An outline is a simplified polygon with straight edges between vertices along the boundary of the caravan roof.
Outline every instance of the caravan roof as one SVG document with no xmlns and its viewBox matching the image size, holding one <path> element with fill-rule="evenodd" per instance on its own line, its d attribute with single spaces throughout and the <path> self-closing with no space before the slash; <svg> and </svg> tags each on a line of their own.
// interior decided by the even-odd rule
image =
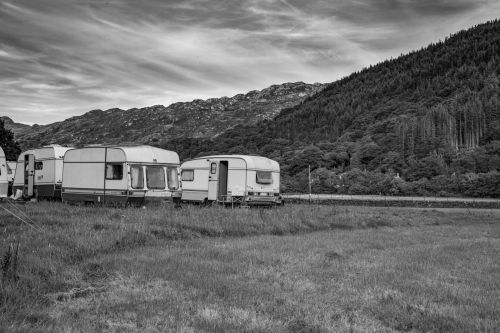
<svg viewBox="0 0 500 333">
<path fill-rule="evenodd" d="M 279 172 L 280 168 L 279 163 L 271 159 L 264 157 L 259 156 L 243 155 L 212 155 L 210 156 L 206 156 L 195 158 L 195 160 L 200 159 L 230 159 L 234 158 L 243 159 L 246 163 L 248 169 L 259 169 L 270 170 Z"/>
<path fill-rule="evenodd" d="M 66 153 L 65 162 L 92 162 L 90 161 L 100 162 L 105 160 L 108 162 L 124 162 L 159 163 L 166 164 L 164 163 L 179 164 L 179 155 L 175 152 L 144 145 L 142 146 L 126 146 L 122 147 L 118 146 L 90 147 L 70 150 Z"/>
<path fill-rule="evenodd" d="M 36 159 L 62 159 L 64 156 L 66 151 L 73 148 L 68 147 L 64 147 L 59 145 L 51 145 L 49 146 L 45 146 L 41 148 L 38 148 L 25 151 L 19 155 L 18 162 L 24 162 L 24 155 L 31 154 L 36 155 Z"/>
</svg>

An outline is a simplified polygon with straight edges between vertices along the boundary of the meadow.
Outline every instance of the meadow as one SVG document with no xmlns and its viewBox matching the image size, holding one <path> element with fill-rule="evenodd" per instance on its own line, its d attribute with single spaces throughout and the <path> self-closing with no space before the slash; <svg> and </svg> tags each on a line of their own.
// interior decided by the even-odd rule
<svg viewBox="0 0 500 333">
<path fill-rule="evenodd" d="M 33 203 L 18 207 L 37 224 L 35 229 L 0 211 L 0 331 L 79 332 L 100 331 L 243 332 L 494 332 L 500 329 L 500 210 L 392 208 L 315 205 L 290 205 L 274 209 L 226 209 L 219 207 L 183 206 L 180 210 L 168 205 L 126 209 L 103 207 L 71 206 L 55 202 Z"/>
</svg>

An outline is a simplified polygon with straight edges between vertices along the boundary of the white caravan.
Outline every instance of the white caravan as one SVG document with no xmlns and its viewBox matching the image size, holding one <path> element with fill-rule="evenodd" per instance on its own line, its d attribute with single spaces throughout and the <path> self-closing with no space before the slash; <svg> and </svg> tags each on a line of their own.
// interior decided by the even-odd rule
<svg viewBox="0 0 500 333">
<path fill-rule="evenodd" d="M 186 202 L 218 202 L 226 204 L 239 203 L 245 205 L 275 205 L 283 203 L 280 194 L 280 168 L 278 162 L 264 157 L 240 155 L 218 155 L 198 158 L 184 162 L 181 166 L 182 196 L 182 200 Z"/>
<path fill-rule="evenodd" d="M 4 198 L 7 197 L 8 193 L 8 181 L 9 183 L 8 174 L 8 165 L 6 159 L 6 157 L 2 148 L 0 146 L 0 198 Z"/>
<path fill-rule="evenodd" d="M 12 192 L 15 194 L 18 190 L 22 190 L 24 199 L 29 199 L 33 197 L 40 198 L 46 198 L 48 199 L 61 197 L 61 189 L 63 169 L 63 159 L 65 154 L 70 148 L 57 145 L 52 145 L 30 150 L 21 153 L 18 159 L 15 172 Z"/>
<path fill-rule="evenodd" d="M 179 156 L 175 152 L 149 146 L 93 146 L 84 148 L 69 150 L 64 157 L 64 166 L 62 192 L 62 201 L 69 202 L 102 203 L 126 205 L 127 204 L 140 205 L 147 201 L 173 200 L 175 202 L 180 202 L 181 194 L 179 183 Z"/>
</svg>

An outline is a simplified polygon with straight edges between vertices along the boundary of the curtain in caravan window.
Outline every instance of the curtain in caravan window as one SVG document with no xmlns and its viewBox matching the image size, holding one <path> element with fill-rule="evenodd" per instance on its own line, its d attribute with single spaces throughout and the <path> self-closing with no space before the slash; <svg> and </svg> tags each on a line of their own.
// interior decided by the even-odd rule
<svg viewBox="0 0 500 333">
<path fill-rule="evenodd" d="M 146 169 L 147 187 L 150 189 L 165 189 L 166 184 L 165 183 L 165 172 L 163 167 L 159 166 L 148 166 Z"/>
<path fill-rule="evenodd" d="M 179 188 L 178 176 L 178 172 L 176 167 L 167 167 L 167 174 L 168 186 L 170 190 L 175 190 Z"/>
<path fill-rule="evenodd" d="M 260 184 L 272 184 L 273 182 L 272 177 L 272 173 L 269 171 L 256 171 L 256 182 Z"/>
<path fill-rule="evenodd" d="M 123 179 L 123 165 L 121 164 L 106 164 L 106 179 L 109 180 L 119 180 Z"/>
<path fill-rule="evenodd" d="M 193 181 L 194 179 L 194 170 L 182 170 L 181 175 L 181 180 L 184 181 Z"/>
<path fill-rule="evenodd" d="M 143 170 L 142 166 L 132 166 L 130 167 L 131 181 L 131 187 L 135 189 L 141 189 L 144 187 L 143 176 Z"/>
</svg>

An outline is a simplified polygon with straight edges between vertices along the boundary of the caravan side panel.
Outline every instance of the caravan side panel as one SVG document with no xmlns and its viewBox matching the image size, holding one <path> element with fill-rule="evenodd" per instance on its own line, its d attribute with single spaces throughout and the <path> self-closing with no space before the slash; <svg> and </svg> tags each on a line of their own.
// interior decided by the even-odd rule
<svg viewBox="0 0 500 333">
<path fill-rule="evenodd" d="M 105 170 L 104 163 L 105 149 L 100 148 L 88 148 L 71 150 L 65 153 L 62 181 L 62 195 L 63 201 L 90 202 L 101 202 L 104 194 L 104 174 Z"/>
<path fill-rule="evenodd" d="M 34 189 L 37 197 L 51 197 L 55 195 L 55 175 L 56 159 L 49 159 L 39 160 L 35 158 L 35 183 Z"/>
<path fill-rule="evenodd" d="M 208 188 L 209 166 L 208 162 L 204 159 L 194 160 L 183 163 L 181 167 L 182 196 L 182 200 L 187 201 L 195 201 L 202 202 L 208 198 Z M 185 172 L 192 172 L 192 178 L 186 178 Z"/>
<path fill-rule="evenodd" d="M 72 188 L 87 189 L 104 190 L 104 163 L 81 163 L 77 162 L 75 163 L 65 163 L 63 173 L 63 186 L 65 189 Z"/>
<path fill-rule="evenodd" d="M 97 196 L 103 196 L 104 192 L 104 163 L 95 162 L 93 163 L 86 163 L 75 162 L 71 163 L 64 163 L 63 176 L 63 184 L 62 195 L 63 201 L 78 201 L 101 202 L 103 199 Z"/>
</svg>

